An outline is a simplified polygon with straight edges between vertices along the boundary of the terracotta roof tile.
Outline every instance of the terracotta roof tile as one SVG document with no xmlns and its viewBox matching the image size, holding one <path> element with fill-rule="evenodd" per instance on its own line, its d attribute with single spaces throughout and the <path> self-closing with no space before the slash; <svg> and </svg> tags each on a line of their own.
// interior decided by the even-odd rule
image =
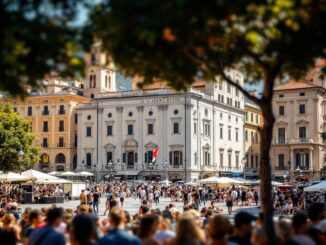
<svg viewBox="0 0 326 245">
<path fill-rule="evenodd" d="M 287 90 L 296 89 L 311 88 L 318 87 L 313 84 L 310 84 L 306 82 L 298 81 L 291 81 L 284 84 L 282 84 L 274 88 L 274 91 Z"/>
</svg>

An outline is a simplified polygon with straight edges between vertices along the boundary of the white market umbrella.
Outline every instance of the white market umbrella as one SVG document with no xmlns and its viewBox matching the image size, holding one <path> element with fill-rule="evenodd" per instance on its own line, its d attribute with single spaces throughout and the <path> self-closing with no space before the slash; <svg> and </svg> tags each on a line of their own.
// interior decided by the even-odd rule
<svg viewBox="0 0 326 245">
<path fill-rule="evenodd" d="M 74 182 L 65 179 L 59 178 L 57 179 L 53 179 L 43 180 L 39 180 L 35 181 L 35 183 L 40 184 L 61 184 L 72 183 Z"/>
<path fill-rule="evenodd" d="M 76 174 L 79 176 L 87 176 L 85 177 L 90 176 L 94 176 L 94 174 L 86 171 L 83 171 Z"/>
<path fill-rule="evenodd" d="M 163 180 L 158 182 L 161 184 L 168 185 L 172 184 L 172 182 L 168 180 Z"/>
<path fill-rule="evenodd" d="M 68 172 L 65 172 L 61 174 L 60 175 L 60 176 L 67 177 L 74 176 L 78 176 L 78 174 L 70 171 L 66 171 Z"/>
<path fill-rule="evenodd" d="M 326 181 L 323 181 L 319 183 L 305 188 L 304 189 L 305 192 L 322 192 L 326 191 Z"/>
<path fill-rule="evenodd" d="M 274 181 L 271 182 L 272 186 L 279 186 L 283 184 L 283 183 L 278 182 Z"/>
<path fill-rule="evenodd" d="M 241 182 L 237 180 L 227 177 L 219 177 L 213 176 L 215 177 L 211 177 L 197 181 L 200 183 L 215 184 L 241 184 Z"/>
<path fill-rule="evenodd" d="M 7 173 L 0 174 L 0 181 L 6 182 L 10 182 L 14 181 L 18 182 L 19 181 L 27 181 L 31 179 L 32 178 L 22 175 L 12 172 L 9 172 Z"/>
<path fill-rule="evenodd" d="M 30 169 L 31 170 L 27 170 L 21 173 L 21 175 L 23 175 L 29 177 L 31 179 L 37 180 L 52 179 L 58 179 L 57 177 L 41 172 L 36 170 Z"/>
<path fill-rule="evenodd" d="M 59 175 L 60 175 L 60 173 L 56 171 L 53 171 L 47 174 L 54 176 Z"/>
</svg>

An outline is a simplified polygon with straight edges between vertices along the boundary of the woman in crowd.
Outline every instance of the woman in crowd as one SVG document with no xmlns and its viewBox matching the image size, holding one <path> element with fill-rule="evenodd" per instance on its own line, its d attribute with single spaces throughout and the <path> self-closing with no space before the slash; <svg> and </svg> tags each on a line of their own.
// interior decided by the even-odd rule
<svg viewBox="0 0 326 245">
<path fill-rule="evenodd" d="M 2 236 L 0 240 L 0 243 L 6 245 L 11 245 L 15 244 L 20 241 L 20 229 L 18 225 L 16 224 L 16 220 L 15 216 L 11 213 L 7 213 L 3 216 L 2 221 Z"/>
</svg>

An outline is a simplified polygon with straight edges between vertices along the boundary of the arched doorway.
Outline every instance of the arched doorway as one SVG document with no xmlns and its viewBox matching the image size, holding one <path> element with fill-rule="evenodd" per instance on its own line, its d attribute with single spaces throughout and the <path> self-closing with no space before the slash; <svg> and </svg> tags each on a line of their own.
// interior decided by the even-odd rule
<svg viewBox="0 0 326 245">
<path fill-rule="evenodd" d="M 64 154 L 60 153 L 58 155 L 57 153 L 56 160 L 55 158 L 56 163 L 66 163 L 66 159 Z"/>
<path fill-rule="evenodd" d="M 49 167 L 50 163 L 49 155 L 45 153 L 43 153 L 40 157 L 39 165 L 39 169 L 42 171 L 49 171 Z"/>
<path fill-rule="evenodd" d="M 73 158 L 73 169 L 74 171 L 77 167 L 77 154 L 75 154 Z"/>
</svg>

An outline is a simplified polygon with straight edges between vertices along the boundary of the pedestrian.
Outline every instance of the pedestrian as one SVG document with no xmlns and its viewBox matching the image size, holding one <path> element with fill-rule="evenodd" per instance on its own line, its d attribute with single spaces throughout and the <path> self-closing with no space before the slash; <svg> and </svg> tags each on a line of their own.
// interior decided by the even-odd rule
<svg viewBox="0 0 326 245">
<path fill-rule="evenodd" d="M 87 196 L 84 189 L 83 191 L 82 189 L 80 196 L 80 205 L 87 204 Z"/>
<path fill-rule="evenodd" d="M 93 194 L 93 209 L 94 213 L 98 214 L 99 210 L 99 206 L 100 196 L 99 192 L 96 190 L 95 191 Z"/>
<path fill-rule="evenodd" d="M 233 203 L 233 199 L 231 195 L 231 191 L 227 193 L 226 201 L 226 205 L 228 210 L 229 215 L 231 215 L 232 211 Z"/>
<path fill-rule="evenodd" d="M 80 214 L 82 215 L 78 215 L 72 220 L 70 230 L 69 228 L 70 245 L 95 245 L 98 237 L 96 224 L 95 221 L 95 217 L 91 215 L 87 214 Z"/>
<path fill-rule="evenodd" d="M 122 189 L 120 193 L 120 201 L 121 209 L 123 207 L 126 195 L 126 192 Z"/>
<path fill-rule="evenodd" d="M 256 189 L 254 192 L 254 198 L 256 206 L 258 205 L 258 192 Z"/>
<path fill-rule="evenodd" d="M 229 241 L 236 243 L 239 245 L 251 245 L 251 238 L 253 227 L 252 228 L 252 223 L 255 219 L 256 218 L 252 215 L 246 212 L 241 211 L 235 215 L 234 223 L 235 225 L 233 234 L 229 237 Z"/>
</svg>

